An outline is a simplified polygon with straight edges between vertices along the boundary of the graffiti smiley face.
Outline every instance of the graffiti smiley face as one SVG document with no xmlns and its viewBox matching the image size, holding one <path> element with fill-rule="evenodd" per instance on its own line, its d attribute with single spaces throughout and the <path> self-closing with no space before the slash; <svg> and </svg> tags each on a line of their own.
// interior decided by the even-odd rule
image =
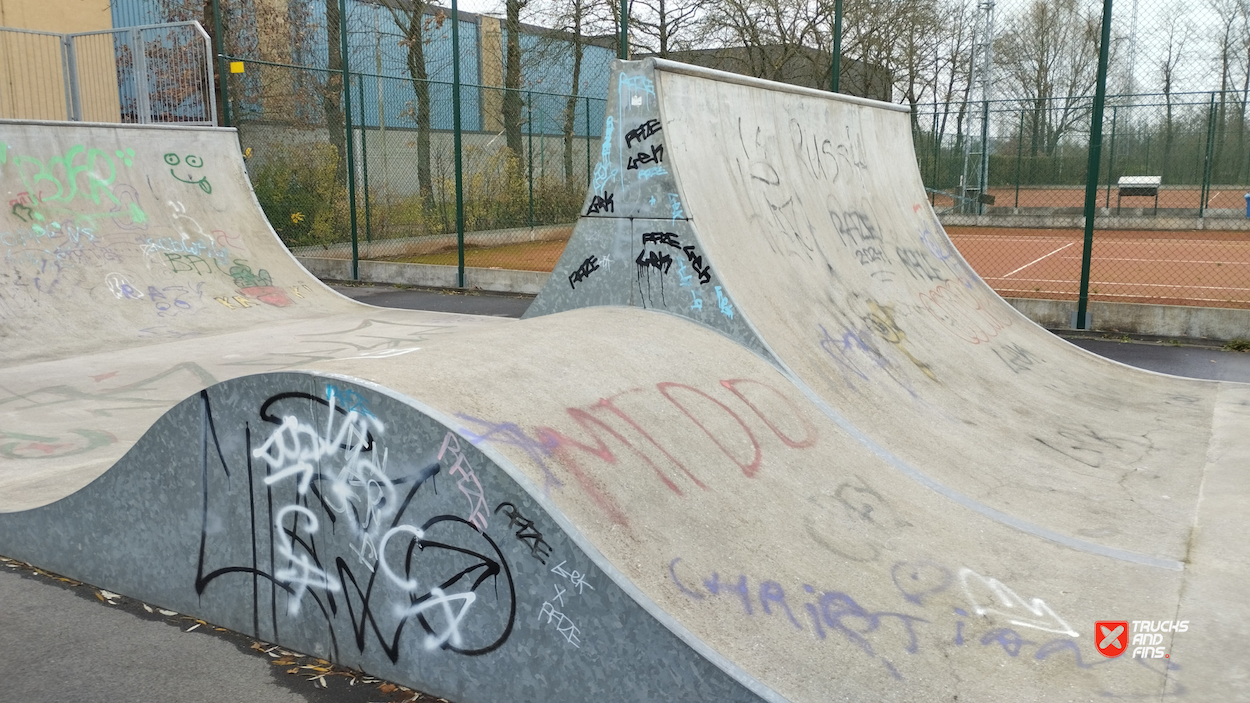
<svg viewBox="0 0 1250 703">
<path fill-rule="evenodd" d="M 175 179 L 185 183 L 197 185 L 207 194 L 212 194 L 212 188 L 206 177 L 202 177 L 197 180 L 192 173 L 186 178 L 179 176 L 172 167 L 183 165 L 189 168 L 200 169 L 203 165 L 203 161 L 201 157 L 193 154 L 189 154 L 184 157 L 180 157 L 174 153 L 166 153 L 163 158 L 166 163 L 170 166 L 170 173 Z"/>
</svg>

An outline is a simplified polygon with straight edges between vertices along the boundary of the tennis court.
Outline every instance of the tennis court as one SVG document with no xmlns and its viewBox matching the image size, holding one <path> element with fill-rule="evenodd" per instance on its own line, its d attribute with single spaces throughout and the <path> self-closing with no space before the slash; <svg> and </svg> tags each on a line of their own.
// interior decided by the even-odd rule
<svg viewBox="0 0 1250 703">
<path fill-rule="evenodd" d="M 1098 301 L 1239 308 L 1250 308 L 1250 232 L 1220 231 L 1143 231 L 1107 230 L 1094 232 L 1090 281 L 1090 298 Z M 1076 229 L 1028 229 L 969 227 L 946 227 L 949 236 L 969 263 L 1001 296 L 1075 301 L 1078 295 L 1083 249 L 1083 231 Z"/>
</svg>

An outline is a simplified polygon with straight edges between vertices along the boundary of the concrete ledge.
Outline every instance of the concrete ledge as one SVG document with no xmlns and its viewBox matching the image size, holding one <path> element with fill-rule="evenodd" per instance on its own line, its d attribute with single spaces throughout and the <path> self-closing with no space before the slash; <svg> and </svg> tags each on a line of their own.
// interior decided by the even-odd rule
<svg viewBox="0 0 1250 703">
<path fill-rule="evenodd" d="M 1244 216 L 1244 211 L 1207 211 L 1211 216 L 1199 218 L 1196 210 L 1180 212 L 1161 210 L 1157 217 L 1142 213 L 1143 208 L 1124 208 L 1125 215 L 1110 216 L 1100 207 L 1095 224 L 1097 230 L 1181 230 L 1242 231 L 1250 230 L 1250 220 Z M 962 214 L 947 212 L 938 214 L 939 220 L 944 226 L 1084 229 L 1084 214 L 1064 212 L 1060 209 L 1020 208 L 1017 212 L 1010 208 L 997 208 L 992 212 L 982 215 Z M 1144 208 L 1146 214 L 1151 208 Z"/>
<path fill-rule="evenodd" d="M 1088 308 L 1091 318 L 1091 328 L 1096 331 L 1204 339 L 1224 341 L 1250 338 L 1250 309 L 1237 309 L 1119 303 L 1091 302 Z M 1008 298 L 1008 302 L 1030 319 L 1049 329 L 1071 329 L 1071 321 L 1077 307 L 1076 301 Z"/>
<path fill-rule="evenodd" d="M 456 267 L 446 266 L 370 261 L 359 261 L 359 280 L 365 282 L 453 288 L 458 286 Z M 549 277 L 550 273 L 467 267 L 465 271 L 466 288 L 509 293 L 537 294 Z M 353 281 L 350 259 L 297 257 L 298 262 L 319 279 Z"/>
<path fill-rule="evenodd" d="M 458 243 L 456 234 L 434 234 L 403 238 L 380 239 L 372 242 L 358 241 L 358 251 L 361 259 L 376 259 L 423 255 L 455 247 Z M 566 240 L 571 236 L 573 224 L 566 224 L 471 232 L 465 232 L 465 246 L 496 246 L 541 241 Z M 350 241 L 324 246 L 305 246 L 291 248 L 292 254 L 298 258 L 352 259 L 352 250 Z"/>
</svg>

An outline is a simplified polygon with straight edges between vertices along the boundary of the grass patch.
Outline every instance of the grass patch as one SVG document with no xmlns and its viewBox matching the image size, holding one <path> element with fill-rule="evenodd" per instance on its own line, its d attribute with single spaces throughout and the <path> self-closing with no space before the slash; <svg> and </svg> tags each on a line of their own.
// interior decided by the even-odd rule
<svg viewBox="0 0 1250 703">
<path fill-rule="evenodd" d="M 1245 352 L 1250 350 L 1250 340 L 1239 338 L 1228 341 L 1222 348 L 1223 350 L 1228 351 Z"/>
</svg>

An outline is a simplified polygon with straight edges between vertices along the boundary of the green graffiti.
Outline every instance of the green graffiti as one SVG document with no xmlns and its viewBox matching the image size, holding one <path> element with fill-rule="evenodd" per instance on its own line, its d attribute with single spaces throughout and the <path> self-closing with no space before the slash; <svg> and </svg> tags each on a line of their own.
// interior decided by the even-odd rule
<svg viewBox="0 0 1250 703">
<path fill-rule="evenodd" d="M 181 159 L 176 153 L 166 153 L 163 157 L 165 163 L 172 167 L 182 164 L 192 168 L 200 168 L 204 165 L 202 158 L 193 154 L 186 155 L 185 159 Z M 197 185 L 207 194 L 212 194 L 212 188 L 206 176 L 197 180 L 192 173 L 186 178 L 181 177 L 170 167 L 170 173 L 175 179 L 185 183 Z"/>
<path fill-rule="evenodd" d="M 115 149 L 110 153 L 100 148 L 89 148 L 82 144 L 74 145 L 61 154 L 42 160 L 34 156 L 14 153 L 9 159 L 7 143 L 0 143 L 0 164 L 11 163 L 17 176 L 25 188 L 26 201 L 20 211 L 16 207 L 11 214 L 26 222 L 55 220 L 92 223 L 100 219 L 111 219 L 124 228 L 145 223 L 149 219 L 135 200 L 138 194 L 132 186 L 115 183 L 121 168 L 133 166 L 135 153 L 133 148 Z M 85 205 L 84 199 L 97 207 Z"/>
<path fill-rule="evenodd" d="M 83 194 L 98 206 L 105 197 L 114 204 L 120 204 L 110 189 L 116 178 L 117 169 L 112 157 L 102 150 L 94 148 L 89 149 L 80 144 L 72 147 L 63 155 L 43 161 L 31 156 L 16 156 L 14 161 L 27 192 L 38 196 L 40 202 L 54 202 L 68 204 Z M 85 189 L 80 189 L 80 180 L 85 180 Z"/>
<path fill-rule="evenodd" d="M 235 284 L 238 288 L 261 287 L 267 287 L 273 285 L 271 277 L 267 270 L 262 269 L 254 273 L 250 267 L 242 260 L 234 260 L 235 265 L 229 270 L 228 274 L 232 277 Z"/>
</svg>

